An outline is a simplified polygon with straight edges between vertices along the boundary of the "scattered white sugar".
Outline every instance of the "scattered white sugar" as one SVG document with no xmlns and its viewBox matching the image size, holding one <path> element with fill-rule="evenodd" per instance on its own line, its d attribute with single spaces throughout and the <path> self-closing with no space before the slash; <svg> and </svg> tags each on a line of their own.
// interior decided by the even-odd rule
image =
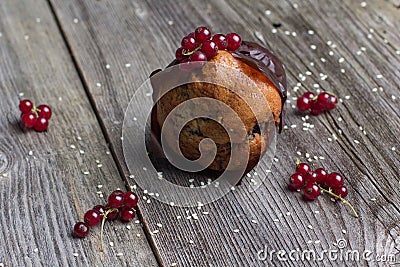
<svg viewBox="0 0 400 267">
<path fill-rule="evenodd" d="M 97 82 L 99 83 L 96 83 L 97 88 L 98 87 L 101 87 L 101 83 Z"/>
<path fill-rule="evenodd" d="M 235 186 L 231 187 L 231 191 L 235 191 L 237 189 L 234 187 Z"/>
<path fill-rule="evenodd" d="M 343 119 L 340 117 L 338 119 L 339 122 L 342 122 Z"/>
<path fill-rule="evenodd" d="M 374 92 L 377 92 L 378 90 L 379 89 L 375 87 L 371 90 Z"/>
<path fill-rule="evenodd" d="M 313 242 L 312 240 L 309 240 L 305 243 L 310 244 L 314 243 Z"/>
<path fill-rule="evenodd" d="M 306 158 L 309 158 L 310 156 L 309 152 L 308 154 L 307 152 L 305 155 Z"/>
<path fill-rule="evenodd" d="M 351 96 L 347 95 L 344 97 L 346 100 L 350 99 L 350 97 Z"/>
<path fill-rule="evenodd" d="M 320 86 L 320 85 L 316 83 L 317 84 L 313 84 L 314 89 L 315 88 L 319 88 Z"/>
<path fill-rule="evenodd" d="M 140 220 L 135 220 L 134 222 L 135 224 L 139 224 L 140 222 Z"/>
<path fill-rule="evenodd" d="M 5 178 L 7 178 L 8 174 L 7 176 L 7 173 L 3 173 L 2 176 Z"/>
<path fill-rule="evenodd" d="M 32 156 L 33 155 L 33 151 L 31 149 L 28 153 L 29 156 Z"/>
<path fill-rule="evenodd" d="M 252 174 L 248 173 L 245 175 L 250 178 L 252 176 L 250 175 Z"/>
<path fill-rule="evenodd" d="M 142 235 L 139 233 L 137 233 L 136 236 L 139 237 Z"/>
<path fill-rule="evenodd" d="M 130 227 L 132 226 L 128 225 L 125 227 L 129 230 L 132 228 Z"/>
<path fill-rule="evenodd" d="M 0 37 L 2 37 L 2 33 L 0 31 Z"/>
<path fill-rule="evenodd" d="M 293 8 L 297 9 L 298 8 L 298 4 L 297 3 L 293 3 L 293 6 L 292 4 Z"/>
<path fill-rule="evenodd" d="M 104 186 L 100 184 L 96 186 L 99 188 L 100 189 Z"/>
<path fill-rule="evenodd" d="M 72 254 L 74 257 L 78 257 L 79 255 L 79 254 L 75 252 L 76 253 L 72 253 Z"/>
<path fill-rule="evenodd" d="M 272 159 L 276 162 L 280 161 L 279 160 L 279 159 L 275 157 L 275 158 Z"/>
<path fill-rule="evenodd" d="M 345 69 L 340 69 L 341 73 L 345 73 Z"/>
<path fill-rule="evenodd" d="M 275 28 L 274 27 L 271 31 L 273 32 L 271 33 L 277 33 L 277 29 Z"/>
<path fill-rule="evenodd" d="M 312 30 L 308 30 L 307 34 L 308 33 L 310 35 L 314 35 L 314 31 Z"/>
<path fill-rule="evenodd" d="M 342 229 L 342 233 L 345 234 L 348 232 L 344 229 Z"/>
<path fill-rule="evenodd" d="M 40 251 L 38 250 L 40 249 L 37 248 L 33 249 L 34 254 L 35 253 L 38 253 Z"/>
<path fill-rule="evenodd" d="M 289 127 L 293 128 L 296 128 L 297 126 L 298 125 L 294 124 Z"/>
<path fill-rule="evenodd" d="M 160 231 L 156 229 L 157 230 L 155 230 L 151 233 L 156 234 Z"/>
<path fill-rule="evenodd" d="M 307 228 L 312 229 L 313 229 L 312 225 L 307 225 Z"/>
<path fill-rule="evenodd" d="M 125 66 L 127 68 L 131 67 L 131 64 L 130 63 L 126 63 Z"/>
<path fill-rule="evenodd" d="M 24 38 L 25 40 L 29 40 L 29 35 L 25 35 Z"/>
<path fill-rule="evenodd" d="M 238 229 L 234 229 L 233 232 L 235 233 L 239 233 L 241 231 Z"/>
<path fill-rule="evenodd" d="M 376 201 L 376 198 L 370 198 L 371 201 Z"/>
<path fill-rule="evenodd" d="M 327 43 L 328 46 L 331 46 L 332 45 L 332 41 L 328 40 Z"/>
<path fill-rule="evenodd" d="M 173 267 L 177 266 L 177 263 L 174 262 L 173 264 L 172 262 L 170 266 Z"/>
<path fill-rule="evenodd" d="M 295 152 L 297 153 L 297 155 L 301 156 L 303 154 L 299 151 Z"/>
<path fill-rule="evenodd" d="M 162 224 L 160 223 L 155 224 L 160 228 L 162 228 Z"/>
<path fill-rule="evenodd" d="M 316 240 L 315 239 L 314 244 L 318 244 L 322 241 L 319 240 Z"/>
<path fill-rule="evenodd" d="M 271 13 L 271 10 L 265 10 L 265 14 L 268 15 L 272 14 Z"/>
<path fill-rule="evenodd" d="M 395 100 L 396 98 L 396 96 L 395 95 L 391 95 L 392 100 Z"/>
<path fill-rule="evenodd" d="M 202 214 L 207 215 L 209 214 L 209 211 L 203 211 Z"/>
<path fill-rule="evenodd" d="M 313 50 L 314 50 L 318 47 L 317 46 L 313 44 L 309 46 L 311 47 L 310 48 Z"/>
<path fill-rule="evenodd" d="M 120 257 L 124 255 L 121 251 L 120 253 L 117 253 L 116 256 Z"/>
<path fill-rule="evenodd" d="M 147 168 L 145 167 L 141 168 L 145 171 L 147 171 Z"/>
<path fill-rule="evenodd" d="M 175 218 L 179 220 L 183 217 L 179 215 Z"/>
<path fill-rule="evenodd" d="M 342 57 L 340 58 L 339 58 L 338 62 L 341 63 L 342 63 L 346 60 Z"/>
<path fill-rule="evenodd" d="M 110 69 L 110 65 L 108 64 L 106 64 L 105 68 L 108 69 Z"/>
<path fill-rule="evenodd" d="M 193 240 L 189 240 L 190 245 L 191 244 L 194 244 L 194 241 Z"/>
<path fill-rule="evenodd" d="M 290 35 L 290 31 L 286 30 L 285 32 L 284 30 L 285 35 Z"/>
<path fill-rule="evenodd" d="M 73 21 L 76 25 L 79 21 L 78 18 L 74 18 Z"/>
<path fill-rule="evenodd" d="M 174 21 L 170 20 L 168 20 L 167 24 L 168 22 L 168 25 L 172 26 L 174 23 Z"/>
<path fill-rule="evenodd" d="M 400 55 L 400 50 L 396 50 L 396 54 L 399 55 Z M 1 34 L 0 32 L 0 36 L 1 38 Z"/>
<path fill-rule="evenodd" d="M 142 199 L 147 200 L 147 197 L 145 196 L 142 197 L 144 198 Z"/>
<path fill-rule="evenodd" d="M 360 5 L 362 8 L 366 7 L 367 5 L 367 3 L 365 2 L 361 2 Z"/>
<path fill-rule="evenodd" d="M 320 212 L 317 210 L 314 211 L 315 214 L 319 214 Z"/>
<path fill-rule="evenodd" d="M 373 35 L 372 37 L 372 34 L 368 34 L 367 37 L 368 39 L 372 39 Z"/>
<path fill-rule="evenodd" d="M 279 219 L 275 218 L 274 220 L 273 218 L 273 222 L 279 222 Z"/>
<path fill-rule="evenodd" d="M 91 173 L 88 171 L 83 171 L 84 176 L 85 175 L 89 175 Z"/>
<path fill-rule="evenodd" d="M 359 144 L 360 142 L 359 141 L 355 139 L 354 142 L 354 143 Z"/>
<path fill-rule="evenodd" d="M 312 162 L 312 159 L 310 158 L 307 159 L 308 162 Z"/>
<path fill-rule="evenodd" d="M 97 167 L 100 168 L 104 165 L 101 164 L 98 164 Z"/>
<path fill-rule="evenodd" d="M 105 196 L 103 194 L 99 194 L 99 197 L 102 198 Z"/>
<path fill-rule="evenodd" d="M 297 34 L 296 32 L 292 32 L 291 34 L 294 38 L 295 36 L 296 38 Z"/>
<path fill-rule="evenodd" d="M 286 212 L 286 215 L 289 216 L 292 214 L 290 212 Z"/>
<path fill-rule="evenodd" d="M 360 50 L 364 52 L 367 50 L 365 47 L 360 47 Z"/>
<path fill-rule="evenodd" d="M 326 60 L 326 59 L 322 57 L 320 58 L 321 62 L 324 62 L 325 64 Z"/>
<path fill-rule="evenodd" d="M 361 55 L 362 53 L 359 49 L 356 53 L 357 55 Z"/>
<path fill-rule="evenodd" d="M 395 149 L 397 148 L 393 146 L 391 149 L 393 151 L 397 150 Z"/>
<path fill-rule="evenodd" d="M 70 145 L 71 150 L 72 149 L 75 149 L 77 147 L 74 145 Z"/>
<path fill-rule="evenodd" d="M 331 142 L 333 141 L 332 138 L 327 138 L 328 141 Z"/>
<path fill-rule="evenodd" d="M 258 224 L 258 221 L 253 219 L 253 220 L 250 221 L 254 224 Z"/>
<path fill-rule="evenodd" d="M 112 248 L 114 246 L 114 242 L 111 241 L 109 244 Z"/>
<path fill-rule="evenodd" d="M 333 51 L 329 51 L 328 54 L 329 56 L 333 56 L 334 54 L 334 52 Z"/>
<path fill-rule="evenodd" d="M 61 102 L 62 101 L 62 97 L 60 97 L 57 99 Z"/>
<path fill-rule="evenodd" d="M 109 152 L 111 151 L 109 151 L 104 152 L 108 155 L 112 154 Z"/>
<path fill-rule="evenodd" d="M 379 79 L 383 78 L 383 75 L 381 74 L 377 74 L 376 77 L 377 78 Z"/>
<path fill-rule="evenodd" d="M 312 72 L 310 71 L 306 71 L 305 74 L 308 75 L 312 75 Z"/>
<path fill-rule="evenodd" d="M 174 202 L 170 202 L 169 205 L 171 206 L 175 206 L 175 203 Z"/>
</svg>

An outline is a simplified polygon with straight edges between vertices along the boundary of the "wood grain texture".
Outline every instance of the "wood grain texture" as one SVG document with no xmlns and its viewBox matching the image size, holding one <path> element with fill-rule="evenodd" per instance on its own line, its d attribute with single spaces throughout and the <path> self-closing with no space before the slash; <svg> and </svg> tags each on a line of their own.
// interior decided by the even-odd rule
<svg viewBox="0 0 400 267">
<path fill-rule="evenodd" d="M 140 224 L 131 223 L 131 229 L 118 222 L 106 224 L 105 233 L 105 253 L 100 252 L 99 229 L 94 229 L 86 240 L 73 239 L 71 235 L 75 222 L 83 219 L 84 212 L 95 205 L 104 203 L 105 199 L 95 192 L 102 191 L 105 197 L 112 190 L 124 186 L 112 157 L 97 120 L 47 2 L 29 1 L 2 1 L 0 8 L 0 100 L 0 229 L 0 266 L 108 266 L 116 264 L 123 266 L 153 266 L 157 264 Z M 19 123 L 20 115 L 18 108 L 20 93 L 36 102 L 36 104 L 47 103 L 54 109 L 48 132 L 38 133 L 22 128 Z M 116 244 L 112 248 L 108 243 L 112 241 Z M 118 257 L 117 253 L 123 253 L 124 257 Z"/>
<path fill-rule="evenodd" d="M 347 249 L 373 251 L 372 257 L 393 254 L 400 262 L 399 211 L 400 196 L 399 191 L 400 112 L 399 107 L 400 67 L 398 51 L 400 47 L 398 35 L 399 11 L 393 3 L 384 1 L 370 1 L 364 8 L 357 1 L 276 1 L 272 2 L 248 1 L 75 1 L 49 0 L 53 6 L 108 137 L 120 167 L 127 176 L 120 139 L 124 111 L 135 90 L 145 81 L 152 70 L 165 66 L 170 62 L 182 36 L 200 25 L 208 25 L 216 32 L 237 31 L 244 39 L 264 42 L 285 62 L 291 91 L 287 109 L 286 130 L 279 136 L 277 160 L 262 187 L 252 194 L 248 190 L 248 181 L 224 198 L 200 209 L 170 207 L 153 200 L 149 203 L 142 201 L 140 208 L 148 234 L 158 230 L 151 238 L 162 264 L 167 266 L 175 262 L 180 266 L 260 266 L 270 264 L 281 266 L 316 266 L 316 261 L 279 261 L 276 255 L 271 260 L 259 261 L 257 251 L 264 249 L 271 250 L 312 249 L 318 252 L 334 247 L 338 239 L 347 239 Z M 289 192 L 286 186 L 287 177 L 293 172 L 296 157 L 312 161 L 313 165 L 341 172 L 347 179 L 350 191 L 349 198 L 360 214 L 360 219 L 356 220 L 345 206 L 332 203 L 328 197 L 322 197 L 312 203 L 305 203 L 298 194 Z M 335 92 L 343 101 L 333 112 L 306 120 L 315 127 L 306 131 L 303 119 L 291 106 L 301 93 L 310 89 L 322 89 Z M 324 258 L 325 266 L 386 265 L 375 261 L 356 261 L 330 260 Z M 274 34 L 273 23 L 281 24 Z M 191 179 L 186 174 L 176 179 Z M 268 175 L 266 169 L 258 175 Z M 192 217 L 193 212 L 199 216 L 197 220 Z M 144 174 L 138 169 L 135 175 Z M 75 17 L 79 23 L 73 23 Z"/>
</svg>

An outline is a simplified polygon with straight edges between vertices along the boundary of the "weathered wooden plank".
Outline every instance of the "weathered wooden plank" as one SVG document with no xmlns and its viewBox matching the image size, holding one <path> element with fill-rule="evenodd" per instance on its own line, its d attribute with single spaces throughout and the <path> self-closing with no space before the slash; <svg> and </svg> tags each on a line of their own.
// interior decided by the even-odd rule
<svg viewBox="0 0 400 267">
<path fill-rule="evenodd" d="M 253 194 L 248 191 L 249 180 L 227 196 L 199 210 L 195 209 L 171 207 L 154 201 L 140 205 L 148 231 L 160 230 L 152 238 L 165 266 L 177 261 L 179 265 L 256 266 L 271 262 L 257 260 L 257 252 L 266 246 L 268 250 L 313 249 L 319 253 L 324 249 L 335 248 L 334 243 L 341 238 L 347 239 L 347 248 L 360 251 L 371 250 L 375 256 L 399 253 L 399 208 L 400 198 L 397 179 L 400 167 L 398 135 L 400 131 L 399 118 L 399 57 L 396 49 L 400 47 L 396 27 L 398 10 L 390 3 L 379 1 L 369 2 L 366 8 L 355 2 L 279 1 L 264 3 L 257 1 L 84 1 L 73 1 L 73 6 L 58 0 L 51 0 L 101 118 L 122 168 L 126 174 L 120 139 L 124 111 L 130 98 L 152 70 L 168 65 L 182 36 L 197 26 L 205 24 L 217 32 L 237 31 L 246 39 L 262 39 L 285 61 L 292 90 L 287 112 L 287 128 L 279 138 L 277 160 L 265 184 Z M 354 203 L 361 216 L 359 220 L 353 218 L 345 207 L 333 204 L 326 196 L 313 203 L 304 203 L 298 194 L 288 192 L 285 183 L 291 172 L 298 151 L 303 160 L 311 159 L 313 165 L 339 171 L 347 177 L 350 190 L 349 200 Z M 331 113 L 306 120 L 315 127 L 304 132 L 302 116 L 291 107 L 296 97 L 308 89 L 321 89 L 335 91 L 344 101 Z M 275 254 L 272 263 L 279 265 L 315 265 L 315 261 L 279 262 Z M 358 264 L 354 261 L 332 260 L 325 259 L 326 265 L 341 266 Z M 384 20 L 374 19 L 374 6 L 383 7 L 379 10 Z M 376 266 L 377 262 L 360 260 L 359 265 Z M 390 38 L 390 46 L 384 40 L 383 29 Z M 180 180 L 191 179 L 186 175 L 176 174 Z M 276 30 L 272 29 L 275 22 L 283 25 Z M 193 219 L 192 213 L 198 213 L 198 220 Z M 77 24 L 72 23 L 75 17 L 79 20 Z M 162 228 L 158 229 L 157 223 L 162 223 Z M 105 86 L 96 87 L 98 82 Z"/>
<path fill-rule="evenodd" d="M 117 264 L 123 266 L 153 266 L 157 264 L 140 224 L 130 223 L 131 229 L 118 222 L 106 224 L 105 245 L 106 253 L 100 253 L 99 229 L 95 229 L 86 240 L 72 238 L 71 233 L 75 222 L 83 217 L 84 212 L 93 206 L 105 202 L 104 197 L 99 197 L 98 191 L 104 192 L 104 196 L 116 188 L 124 186 L 94 113 L 47 2 L 29 1 L 2 1 L 0 8 L 0 152 L 0 234 L 0 266 L 108 266 Z M 35 101 L 47 103 L 54 109 L 48 132 L 38 133 L 24 129 L 20 126 L 18 105 L 20 97 L 26 97 Z M 123 253 L 124 257 L 118 257 L 116 253 Z M 108 245 L 113 240 L 114 247 Z"/>
</svg>

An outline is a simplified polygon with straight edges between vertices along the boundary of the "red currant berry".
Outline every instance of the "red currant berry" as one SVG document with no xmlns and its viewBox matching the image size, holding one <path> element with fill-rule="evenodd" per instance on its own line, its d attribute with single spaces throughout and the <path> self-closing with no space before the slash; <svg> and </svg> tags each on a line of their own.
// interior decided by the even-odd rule
<svg viewBox="0 0 400 267">
<path fill-rule="evenodd" d="M 311 114 L 316 116 L 320 114 L 325 110 L 323 106 L 321 106 L 317 100 L 313 100 L 315 101 L 312 101 L 310 108 L 310 112 Z"/>
<path fill-rule="evenodd" d="M 133 209 L 129 208 L 124 208 L 123 210 L 122 208 L 120 220 L 123 222 L 128 222 L 132 220 L 135 216 L 135 213 Z"/>
<path fill-rule="evenodd" d="M 183 55 L 183 53 L 184 49 L 181 47 L 177 49 L 175 54 L 176 58 L 176 60 L 181 61 L 187 58 L 187 56 Z"/>
<path fill-rule="evenodd" d="M 47 105 L 41 105 L 37 107 L 38 111 L 39 118 L 40 117 L 47 119 L 47 120 L 51 118 L 52 114 L 51 108 Z"/>
<path fill-rule="evenodd" d="M 98 205 L 94 207 L 93 206 L 93 210 L 94 210 L 98 211 L 101 217 L 103 217 L 104 213 L 105 213 L 106 209 L 103 205 Z"/>
<path fill-rule="evenodd" d="M 327 110 L 331 110 L 335 108 L 335 107 L 338 102 L 337 97 L 333 95 L 330 95 L 330 96 L 327 102 L 326 108 Z"/>
<path fill-rule="evenodd" d="M 317 174 L 314 172 L 310 171 L 308 172 L 304 175 L 304 177 L 305 183 L 308 184 L 315 183 L 317 179 Z"/>
<path fill-rule="evenodd" d="M 98 224 L 101 220 L 101 216 L 99 212 L 96 210 L 92 209 L 92 210 L 87 211 L 84 216 L 84 220 L 87 225 L 90 226 L 94 226 Z"/>
<path fill-rule="evenodd" d="M 207 40 L 210 40 L 211 36 L 211 31 L 206 27 L 198 27 L 195 31 L 194 33 L 195 39 L 197 43 L 202 43 Z"/>
<path fill-rule="evenodd" d="M 230 51 L 236 51 L 240 46 L 242 41 L 240 36 L 238 34 L 234 33 L 228 33 L 230 34 L 226 35 L 227 43 L 227 50 Z"/>
<path fill-rule="evenodd" d="M 112 221 L 112 220 L 116 220 L 119 217 L 120 213 L 118 209 L 115 209 L 115 210 L 107 214 L 107 215 L 106 219 Z M 108 209 L 110 209 L 109 207 Z"/>
<path fill-rule="evenodd" d="M 326 182 L 326 186 L 330 188 L 335 189 L 339 187 L 343 186 L 344 182 L 344 180 L 342 176 L 339 173 L 333 172 L 327 176 Z"/>
<path fill-rule="evenodd" d="M 35 123 L 36 123 L 37 119 L 36 115 L 30 112 L 26 113 L 23 113 L 21 117 L 21 121 L 23 125 L 27 128 L 31 128 L 34 127 Z"/>
<path fill-rule="evenodd" d="M 48 120 L 46 119 L 47 118 L 39 117 L 36 122 L 34 126 L 34 129 L 39 132 L 42 132 L 47 130 L 48 126 Z"/>
<path fill-rule="evenodd" d="M 225 35 L 221 34 L 217 34 L 212 37 L 212 41 L 214 41 L 217 45 L 219 50 L 223 50 L 227 49 L 227 41 Z"/>
<path fill-rule="evenodd" d="M 317 176 L 316 183 L 321 184 L 319 185 L 323 185 L 326 182 L 327 176 L 328 175 L 325 169 L 321 168 L 319 168 L 314 171 L 315 172 Z"/>
<path fill-rule="evenodd" d="M 315 97 L 315 94 L 313 92 L 309 91 L 307 91 L 307 92 L 302 95 L 302 96 L 311 100 Z"/>
<path fill-rule="evenodd" d="M 181 44 L 182 48 L 187 51 L 193 51 L 196 47 L 196 41 L 194 37 L 188 35 L 182 39 Z"/>
<path fill-rule="evenodd" d="M 189 60 L 190 62 L 207 61 L 207 57 L 206 56 L 203 52 L 199 51 L 196 51 L 196 52 L 191 55 L 190 54 Z"/>
<path fill-rule="evenodd" d="M 80 222 L 79 222 L 75 224 L 74 229 L 74 233 L 75 237 L 82 238 L 86 237 L 88 235 L 89 231 L 89 227 L 86 223 Z"/>
<path fill-rule="evenodd" d="M 297 99 L 297 108 L 302 112 L 306 111 L 311 107 L 311 103 L 312 101 L 310 99 L 303 96 Z"/>
<path fill-rule="evenodd" d="M 216 56 L 218 52 L 218 48 L 217 44 L 213 41 L 208 40 L 202 43 L 201 51 L 206 55 L 206 56 L 208 60 L 209 60 Z"/>
<path fill-rule="evenodd" d="M 347 188 L 345 186 L 341 186 L 339 187 L 334 189 L 333 192 L 337 195 L 343 197 L 341 198 L 345 198 L 347 196 L 348 192 Z"/>
<path fill-rule="evenodd" d="M 129 191 L 124 194 L 124 206 L 127 208 L 133 208 L 137 206 L 138 200 L 138 196 L 133 192 Z"/>
<path fill-rule="evenodd" d="M 110 194 L 108 198 L 108 202 L 107 206 L 111 208 L 117 208 L 117 209 L 123 206 L 124 202 L 124 193 L 122 192 L 114 191 L 114 192 Z"/>
<path fill-rule="evenodd" d="M 322 107 L 325 108 L 326 108 L 326 107 L 328 103 L 329 97 L 330 99 L 330 94 L 329 94 L 325 92 L 322 92 L 318 95 L 317 100 L 318 104 Z"/>
<path fill-rule="evenodd" d="M 292 174 L 289 180 L 289 186 L 292 190 L 296 190 L 301 189 L 304 185 L 304 180 L 302 175 L 298 173 Z"/>
<path fill-rule="evenodd" d="M 308 184 L 303 188 L 304 198 L 307 200 L 313 200 L 317 198 L 320 194 L 321 193 L 320 190 L 319 186 L 315 184 Z"/>
<path fill-rule="evenodd" d="M 26 99 L 25 100 L 21 100 L 19 104 L 19 108 L 22 113 L 26 113 L 30 112 L 33 108 L 33 104 L 30 100 Z"/>
<path fill-rule="evenodd" d="M 299 163 L 296 168 L 296 173 L 303 174 L 305 174 L 309 172 L 310 170 L 311 172 L 311 170 L 310 166 L 306 163 Z"/>
</svg>

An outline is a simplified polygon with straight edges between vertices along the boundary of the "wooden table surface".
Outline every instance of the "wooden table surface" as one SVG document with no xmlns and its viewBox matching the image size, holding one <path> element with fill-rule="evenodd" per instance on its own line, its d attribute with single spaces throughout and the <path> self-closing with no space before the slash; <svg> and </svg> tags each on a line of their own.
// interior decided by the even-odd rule
<svg viewBox="0 0 400 267">
<path fill-rule="evenodd" d="M 310 266 L 386 266 L 400 263 L 400 5 L 399 0 L 350 1 L 285 0 L 280 1 L 110 0 L 1 0 L 0 8 L 0 266 Z M 200 208 L 183 208 L 162 204 L 137 187 L 140 198 L 137 220 L 128 225 L 118 222 L 105 223 L 105 252 L 100 252 L 99 231 L 95 230 L 84 240 L 72 238 L 71 231 L 75 222 L 82 219 L 84 212 L 96 204 L 105 202 L 105 197 L 116 188 L 128 189 L 136 184 L 124 162 L 121 140 L 122 121 L 130 99 L 152 70 L 166 66 L 172 59 L 182 37 L 200 25 L 207 25 L 215 32 L 237 32 L 245 39 L 262 43 L 277 54 L 286 65 L 289 88 L 285 129 L 278 137 L 276 157 L 270 173 L 266 170 L 258 174 L 268 178 L 255 193 L 248 190 L 249 178 L 225 197 Z M 290 192 L 287 187 L 287 179 L 293 171 L 296 158 L 344 174 L 349 190 L 348 198 L 361 217 L 356 219 L 345 205 L 333 203 L 327 195 L 313 202 L 305 202 L 299 193 Z M 336 109 L 328 113 L 307 119 L 292 106 L 296 98 L 307 90 L 327 90 L 336 93 L 342 99 Z M 47 133 L 38 133 L 21 128 L 19 121 L 18 101 L 23 98 L 48 103 L 55 110 Z M 298 250 L 297 255 L 308 250 L 321 254 L 325 250 L 342 252 L 322 259 L 289 259 L 290 250 Z M 342 255 L 351 250 L 359 251 L 360 259 L 347 259 Z M 277 254 L 281 250 L 288 254 Z"/>
</svg>

